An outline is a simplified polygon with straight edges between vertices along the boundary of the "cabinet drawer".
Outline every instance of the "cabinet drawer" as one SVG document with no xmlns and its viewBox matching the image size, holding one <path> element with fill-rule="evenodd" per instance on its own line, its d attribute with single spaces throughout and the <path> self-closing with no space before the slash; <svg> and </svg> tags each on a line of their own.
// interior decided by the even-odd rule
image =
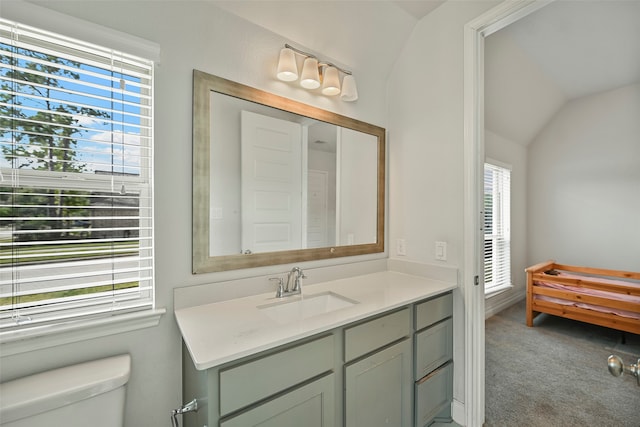
<svg viewBox="0 0 640 427">
<path fill-rule="evenodd" d="M 347 362 L 384 346 L 409 335 L 410 331 L 410 313 L 408 308 L 378 318 L 345 330 L 345 361 Z"/>
<path fill-rule="evenodd" d="M 453 346 L 453 323 L 451 317 L 415 335 L 416 360 L 415 367 L 415 378 L 418 379 L 423 377 L 452 358 Z"/>
<path fill-rule="evenodd" d="M 333 369 L 334 357 L 334 339 L 332 335 L 300 345 L 223 370 L 219 372 L 220 392 L 220 412 L 222 416 L 249 405 L 262 399 L 285 390 L 313 377 Z"/>
<path fill-rule="evenodd" d="M 453 311 L 453 298 L 452 293 L 446 294 L 421 303 L 416 306 L 416 330 L 420 330 L 452 315 Z"/>
<path fill-rule="evenodd" d="M 427 425 L 440 413 L 450 407 L 452 399 L 452 394 L 453 366 L 451 362 L 440 368 L 416 383 L 415 396 L 416 413 L 415 424 L 416 427 L 422 427 Z"/>
<path fill-rule="evenodd" d="M 220 427 L 272 426 L 285 427 L 295 427 L 303 425 L 307 427 L 334 427 L 335 423 L 334 374 L 330 374 L 319 379 L 266 402 L 238 415 L 220 423 Z"/>
</svg>

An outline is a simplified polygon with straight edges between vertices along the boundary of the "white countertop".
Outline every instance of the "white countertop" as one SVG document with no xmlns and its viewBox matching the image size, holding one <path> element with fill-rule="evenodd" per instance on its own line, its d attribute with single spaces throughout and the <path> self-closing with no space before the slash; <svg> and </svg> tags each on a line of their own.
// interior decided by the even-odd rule
<svg viewBox="0 0 640 427">
<path fill-rule="evenodd" d="M 176 310 L 175 315 L 182 336 L 197 370 L 204 370 L 250 355 L 326 331 L 454 289 L 457 284 L 391 271 L 381 272 L 309 285 L 303 285 L 302 298 L 330 291 L 355 301 L 355 305 L 301 320 L 282 324 L 273 320 L 256 307 L 301 298 L 299 295 L 277 299 L 274 292 Z"/>
</svg>

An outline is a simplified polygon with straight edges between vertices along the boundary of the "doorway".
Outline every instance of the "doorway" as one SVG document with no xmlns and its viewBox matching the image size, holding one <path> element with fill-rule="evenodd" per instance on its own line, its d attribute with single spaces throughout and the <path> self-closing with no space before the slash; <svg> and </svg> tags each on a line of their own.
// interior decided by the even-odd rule
<svg viewBox="0 0 640 427">
<path fill-rule="evenodd" d="M 501 5 L 480 17 L 465 27 L 465 141 L 465 153 L 468 160 L 467 164 L 469 192 L 477 191 L 477 172 L 484 156 L 485 148 L 484 133 L 485 129 L 484 122 L 484 80 L 485 38 L 548 4 L 548 2 L 529 2 L 518 6 Z M 468 362 L 467 366 L 479 367 L 483 374 L 471 379 L 476 391 L 484 390 L 484 384 L 479 384 L 484 381 L 484 329 L 477 325 L 475 330 L 471 329 L 468 339 L 472 352 L 477 351 L 477 355 L 472 355 L 473 360 Z M 530 255 L 529 260 L 535 260 L 542 256 L 567 256 L 560 250 L 562 245 L 553 245 L 553 255 L 549 254 L 550 250 L 540 250 L 540 245 L 535 245 L 533 250 L 528 246 Z M 485 310 L 483 297 L 466 290 L 474 299 L 473 304 L 475 311 L 468 311 L 476 316 L 476 325 L 484 324 L 481 319 L 481 315 Z M 481 404 L 483 408 L 475 408 L 471 415 L 476 418 L 469 417 L 468 420 L 473 420 L 467 425 L 478 425 L 483 418 L 484 402 L 480 402 L 471 395 L 472 406 Z M 473 222 L 474 212 L 482 212 L 476 203 L 480 201 L 470 195 L 464 205 L 469 207 L 469 216 L 464 219 L 472 226 L 477 224 Z M 469 244 L 469 257 L 465 256 L 465 260 L 474 268 L 478 255 L 475 251 L 479 246 Z M 476 243 L 475 230 L 469 227 L 465 232 L 465 238 Z M 548 8 L 540 14 L 549 16 L 556 8 Z M 592 38 L 583 35 L 573 40 L 580 40 L 584 45 L 584 40 Z M 604 28 L 603 16 L 599 15 L 599 26 Z M 567 93 L 567 100 L 577 99 L 579 97 Z M 570 77 L 581 77 L 582 73 L 574 71 Z M 593 186 L 590 190 L 591 199 L 596 199 Z M 614 21 L 618 25 L 626 20 L 619 17 Z M 610 91 L 610 87 L 601 89 L 597 92 Z M 466 287 L 471 288 L 470 280 L 466 280 Z M 592 35 L 598 35 L 598 31 L 590 30 Z M 616 43 L 602 43 L 611 47 Z M 613 87 L 621 87 L 628 83 L 624 83 Z M 544 177 L 551 175 L 548 170 Z M 551 244 L 551 239 L 548 243 L 543 249 Z M 553 4 L 558 7 L 562 5 L 558 3 Z M 600 155 L 592 158 L 604 158 Z M 527 23 L 523 23 L 526 29 L 532 26 L 526 27 Z M 595 46 L 592 42 L 587 46 Z M 544 157 L 545 163 L 549 157 Z M 580 64 L 579 58 L 575 63 Z M 581 141 L 586 141 L 582 136 Z M 592 26 L 584 26 L 592 29 Z"/>
<path fill-rule="evenodd" d="M 464 254 L 463 299 L 468 302 L 465 306 L 465 418 L 467 426 L 481 426 L 484 421 L 485 395 L 485 348 L 484 323 L 485 313 L 484 288 L 482 284 L 484 231 L 482 226 L 483 218 L 484 125 L 484 41 L 486 37 L 546 5 L 549 1 L 532 1 L 515 2 L 504 2 L 465 25 L 464 32 L 464 160 Z"/>
</svg>

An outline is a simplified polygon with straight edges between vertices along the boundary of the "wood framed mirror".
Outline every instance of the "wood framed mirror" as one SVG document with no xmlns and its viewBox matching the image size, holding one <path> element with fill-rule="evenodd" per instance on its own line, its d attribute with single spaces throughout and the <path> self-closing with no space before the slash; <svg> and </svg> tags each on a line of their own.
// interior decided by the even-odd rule
<svg viewBox="0 0 640 427">
<path fill-rule="evenodd" d="M 193 71 L 193 273 L 205 273 L 384 252 L 385 194 L 385 129 L 234 82 L 201 71 Z"/>
</svg>

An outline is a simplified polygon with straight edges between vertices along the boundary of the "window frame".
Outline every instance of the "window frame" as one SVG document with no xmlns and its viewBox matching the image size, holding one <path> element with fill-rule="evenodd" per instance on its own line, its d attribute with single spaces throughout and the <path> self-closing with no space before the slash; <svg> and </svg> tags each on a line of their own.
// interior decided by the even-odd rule
<svg viewBox="0 0 640 427">
<path fill-rule="evenodd" d="M 148 309 L 89 317 L 79 318 L 58 323 L 41 324 L 25 328 L 3 330 L 0 334 L 0 343 L 2 347 L 2 356 L 10 355 L 88 339 L 126 332 L 157 325 L 166 308 L 157 308 L 155 298 L 155 283 L 153 278 L 154 262 L 154 247 L 151 243 L 151 305 Z M 109 46 L 126 53 L 147 58 L 154 62 L 153 69 L 157 65 L 160 55 L 160 49 L 157 44 L 126 34 L 37 6 L 20 2 L 9 2 L 3 9 L 3 18 L 42 30 L 51 32 L 101 46 Z M 49 183 L 54 175 L 44 171 L 34 171 L 25 175 L 34 182 Z M 153 196 L 153 151 L 149 157 L 149 191 Z M 154 239 L 153 222 L 153 198 L 150 199 L 149 235 Z M 152 80 L 150 109 L 153 118 L 153 78 Z M 123 177 L 134 186 L 139 178 Z M 153 120 L 149 129 L 152 148 L 153 144 Z M 103 177 L 95 177 L 99 182 Z"/>
<path fill-rule="evenodd" d="M 484 270 L 484 288 L 485 296 L 492 296 L 514 287 L 513 282 L 511 262 L 511 184 L 512 166 L 496 160 L 487 158 L 484 163 L 484 186 L 483 197 L 484 201 L 483 214 L 484 244 L 483 248 Z M 487 216 L 489 215 L 486 203 L 487 197 L 487 180 L 486 175 L 488 167 L 497 171 L 492 171 L 492 182 L 495 178 L 497 173 L 502 175 L 508 172 L 506 180 L 499 183 L 498 188 L 492 183 L 492 226 L 492 232 L 490 236 L 492 252 L 491 257 L 491 264 L 492 280 L 487 282 Z M 494 203 L 497 191 L 499 202 L 497 209 Z M 505 192 L 505 183 L 508 185 Z"/>
</svg>

